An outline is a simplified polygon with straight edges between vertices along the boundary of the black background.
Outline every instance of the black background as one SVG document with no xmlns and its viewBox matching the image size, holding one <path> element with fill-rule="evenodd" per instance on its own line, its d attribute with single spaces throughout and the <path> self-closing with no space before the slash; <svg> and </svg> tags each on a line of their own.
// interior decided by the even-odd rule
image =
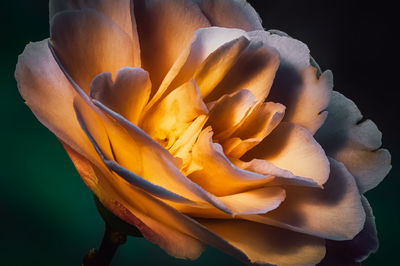
<svg viewBox="0 0 400 266">
<path fill-rule="evenodd" d="M 2 121 L 0 131 L 1 150 L 0 219 L 0 265 L 80 265 L 81 258 L 91 247 L 98 246 L 104 226 L 93 205 L 90 193 L 83 184 L 56 138 L 35 119 L 18 94 L 13 74 L 17 57 L 29 41 L 38 41 L 48 37 L 48 1 L 3 1 L 1 19 L 1 97 L 0 108 Z M 400 217 L 398 213 L 400 186 L 397 158 L 400 150 L 397 127 L 399 119 L 397 91 L 398 87 L 398 42 L 399 30 L 395 24 L 398 20 L 395 6 L 388 0 L 371 2 L 363 1 L 322 1 L 254 0 L 250 2 L 260 14 L 266 29 L 279 29 L 308 44 L 313 56 L 323 69 L 330 69 L 334 72 L 335 88 L 356 102 L 365 117 L 373 120 L 383 132 L 383 145 L 391 151 L 393 170 L 377 188 L 367 193 L 375 213 L 381 246 L 379 251 L 368 259 L 363 265 L 393 265 L 397 263 Z M 157 247 L 142 239 L 129 239 L 128 243 L 120 249 L 113 265 L 242 265 L 235 260 L 209 247 L 198 261 L 188 262 L 171 258 Z"/>
</svg>

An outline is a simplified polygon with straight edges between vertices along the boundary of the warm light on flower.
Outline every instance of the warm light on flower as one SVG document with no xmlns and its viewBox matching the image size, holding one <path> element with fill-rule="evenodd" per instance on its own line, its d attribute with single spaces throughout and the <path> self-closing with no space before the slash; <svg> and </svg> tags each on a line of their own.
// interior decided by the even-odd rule
<svg viewBox="0 0 400 266">
<path fill-rule="evenodd" d="M 362 121 L 362 115 L 354 103 L 333 89 L 333 80 L 331 71 L 322 72 L 312 58 L 306 45 L 278 31 L 264 31 L 257 14 L 249 4 L 241 0 L 51 0 L 50 5 L 51 38 L 29 44 L 19 59 L 16 74 L 20 93 L 37 118 L 59 138 L 86 184 L 106 207 L 121 219 L 138 228 L 147 239 L 157 244 L 172 256 L 193 259 L 198 258 L 207 245 L 213 246 L 247 263 L 294 265 L 333 263 L 341 264 L 359 262 L 377 249 L 376 232 L 371 208 L 363 194 L 377 185 L 390 170 L 390 153 L 381 148 L 381 133 L 371 120 Z"/>
</svg>

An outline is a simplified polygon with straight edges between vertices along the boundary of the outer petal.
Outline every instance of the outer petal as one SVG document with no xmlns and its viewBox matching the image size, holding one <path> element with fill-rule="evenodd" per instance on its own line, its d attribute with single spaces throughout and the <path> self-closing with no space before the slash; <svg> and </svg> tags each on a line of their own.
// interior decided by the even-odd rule
<svg viewBox="0 0 400 266">
<path fill-rule="evenodd" d="M 307 46 L 301 42 L 288 36 L 275 34 L 264 31 L 253 31 L 248 34 L 252 41 L 260 41 L 278 50 L 280 57 L 281 63 L 275 77 L 268 100 L 280 102 L 287 107 L 285 121 L 296 123 L 307 129 L 313 134 L 318 130 L 325 120 L 327 115 L 324 111 L 328 105 L 333 85 L 332 73 L 329 71 L 324 72 L 318 79 L 317 74 L 317 68 L 312 67 L 310 63 L 311 59 L 310 52 Z"/>
<path fill-rule="evenodd" d="M 323 239 L 289 231 L 266 225 L 238 220 L 223 220 L 201 219 L 199 222 L 223 238 L 229 243 L 242 251 L 248 256 L 252 263 L 263 265 L 269 264 L 280 265 L 308 265 L 315 264 L 321 261 L 325 254 L 325 248 Z"/>
<path fill-rule="evenodd" d="M 167 252 L 172 255 L 181 258 L 189 258 L 194 259 L 199 256 L 204 247 L 204 244 L 213 246 L 222 250 L 236 257 L 245 262 L 248 262 L 246 256 L 240 251 L 198 223 L 162 202 L 139 190 L 132 188 L 127 188 L 121 180 L 115 179 L 108 170 L 102 167 L 98 168 L 92 164 L 77 152 L 67 146 L 65 146 L 78 171 L 84 180 L 96 180 L 89 187 L 98 197 L 102 203 L 106 207 L 121 219 L 132 225 L 137 227 L 148 240 L 157 244 Z"/>
<path fill-rule="evenodd" d="M 359 110 L 353 102 L 338 92 L 333 92 L 331 101 L 328 108 L 329 115 L 327 120 L 321 129 L 317 132 L 316 137 L 317 141 L 321 144 L 328 155 L 344 163 L 350 172 L 355 178 L 361 193 L 363 193 L 373 188 L 382 181 L 391 169 L 391 157 L 389 152 L 385 149 L 379 149 L 381 145 L 381 133 L 376 126 L 371 120 L 362 121 L 362 116 Z"/>
<path fill-rule="evenodd" d="M 67 71 L 72 77 L 76 83 L 88 93 L 90 84 L 94 77 L 99 74 L 105 72 L 111 72 L 114 76 L 118 69 L 128 66 L 135 66 L 133 49 L 134 45 L 132 39 L 114 23 L 107 17 L 100 13 L 91 9 L 85 9 L 77 11 L 66 11 L 58 14 L 53 18 L 51 30 L 51 39 L 57 54 Z"/>
<path fill-rule="evenodd" d="M 335 241 L 329 240 L 326 242 L 327 250 L 327 254 L 323 261 L 322 261 L 320 265 L 357 265 L 371 254 L 376 252 L 379 246 L 375 222 L 375 217 L 373 216 L 372 209 L 367 200 L 363 195 L 362 197 L 362 201 L 366 214 L 366 221 L 363 230 L 357 235 L 353 239 L 345 241 Z"/>
<path fill-rule="evenodd" d="M 247 1 L 243 0 L 192 0 L 198 4 L 204 14 L 212 25 L 224 27 L 235 28 L 239 28 L 248 31 L 258 30 L 262 30 L 261 20 L 257 13 L 254 9 Z"/>
<path fill-rule="evenodd" d="M 254 217 L 245 216 L 242 218 L 265 223 L 316 236 L 328 239 L 337 240 L 346 240 L 351 239 L 355 236 L 362 230 L 366 216 L 361 202 L 360 195 L 354 180 L 343 164 L 331 159 L 331 172 L 328 182 L 324 185 L 324 189 L 314 188 L 287 187 L 287 196 L 283 204 L 277 209 L 265 215 L 253 216 Z"/>
<path fill-rule="evenodd" d="M 96 154 L 95 150 L 85 135 L 76 119 L 73 107 L 73 98 L 79 94 L 74 89 L 59 67 L 50 50 L 47 39 L 42 41 L 28 44 L 18 60 L 15 75 L 20 93 L 38 120 L 56 135 L 60 139 L 88 158 L 94 163 L 102 163 Z"/>
<path fill-rule="evenodd" d="M 112 80 L 111 73 L 103 73 L 96 76 L 91 85 L 90 90 L 91 97 L 101 102 L 111 109 L 122 115 L 137 126 L 141 117 L 143 109 L 147 102 L 148 102 L 151 90 L 151 82 L 147 72 L 140 68 L 135 68 L 127 67 L 118 70 L 114 81 Z"/>
<path fill-rule="evenodd" d="M 190 1 L 184 0 L 134 0 L 134 8 L 140 43 L 143 68 L 149 71 L 154 88 L 158 88 L 168 71 L 181 53 L 190 42 L 195 31 L 200 28 L 209 27 L 210 25 L 208 21 L 203 15 L 197 5 Z"/>
<path fill-rule="evenodd" d="M 264 139 L 261 143 L 245 154 L 243 158 L 245 161 L 249 161 L 253 159 L 264 159 L 283 169 L 288 170 L 297 176 L 311 178 L 320 185 L 324 184 L 328 178 L 329 174 L 329 162 L 321 146 L 317 143 L 309 132 L 305 129 L 295 124 L 283 122 L 278 125 L 273 132 Z"/>
<path fill-rule="evenodd" d="M 50 0 L 49 4 L 49 8 L 50 22 L 57 13 L 64 11 L 71 10 L 78 10 L 86 8 L 90 8 L 95 10 L 105 15 L 118 25 L 122 30 L 130 36 L 133 42 L 133 46 L 132 48 L 134 55 L 134 66 L 140 66 L 140 50 L 137 31 L 136 24 L 133 13 L 133 2 L 130 0 L 61 0 Z"/>
</svg>

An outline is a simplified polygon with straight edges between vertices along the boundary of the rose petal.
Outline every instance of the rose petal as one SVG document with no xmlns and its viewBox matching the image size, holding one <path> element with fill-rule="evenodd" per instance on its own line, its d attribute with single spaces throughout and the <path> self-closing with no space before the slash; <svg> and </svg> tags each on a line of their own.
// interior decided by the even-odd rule
<svg viewBox="0 0 400 266">
<path fill-rule="evenodd" d="M 120 68 L 128 66 L 135 66 L 133 49 L 134 45 L 132 39 L 114 23 L 109 18 L 98 12 L 91 9 L 85 9 L 77 11 L 65 11 L 57 14 L 53 19 L 51 29 L 51 39 L 57 55 L 68 72 L 77 84 L 88 93 L 90 84 L 94 77 L 99 74 L 105 72 L 109 72 L 114 75 Z"/>
<path fill-rule="evenodd" d="M 140 129 L 116 113 L 106 107 L 99 102 L 95 103 L 105 112 L 113 118 L 111 119 L 91 103 L 76 98 L 74 105 L 82 128 L 87 134 L 89 138 L 106 165 L 112 170 L 132 184 L 140 187 L 149 192 L 153 192 L 157 196 L 171 200 L 202 203 L 209 203 L 225 212 L 230 213 L 226 206 L 214 196 L 203 190 L 197 185 L 184 176 L 176 167 L 177 161 L 168 151 L 163 148 Z M 98 125 L 92 123 L 97 120 L 101 120 L 106 130 L 107 134 L 102 136 L 97 135 L 100 139 L 108 139 L 112 148 L 112 154 L 108 155 L 103 152 L 103 147 L 99 146 L 100 142 L 95 138 L 98 131 Z"/>
<path fill-rule="evenodd" d="M 48 44 L 48 39 L 39 42 L 31 43 L 26 46 L 24 51 L 19 57 L 15 75 L 20 93 L 38 120 L 56 135 L 60 139 L 88 158 L 94 163 L 102 163 L 95 150 L 81 129 L 74 112 L 73 105 L 73 100 L 78 94 L 74 89 L 59 67 L 50 50 Z"/>
<path fill-rule="evenodd" d="M 234 164 L 242 169 L 260 174 L 267 176 L 274 176 L 274 179 L 268 185 L 295 185 L 305 187 L 320 187 L 315 181 L 310 178 L 295 176 L 294 174 L 287 170 L 282 169 L 276 166 L 272 163 L 268 161 L 264 160 L 254 159 L 249 162 L 244 162 L 240 160 L 236 159 L 230 159 Z"/>
<path fill-rule="evenodd" d="M 351 239 L 362 230 L 365 220 L 365 213 L 361 201 L 359 192 L 353 177 L 347 170 L 343 164 L 330 158 L 331 171 L 330 176 L 323 189 L 315 188 L 286 187 L 287 196 L 283 204 L 277 209 L 264 215 L 252 216 L 243 216 L 243 218 L 284 228 L 295 231 L 313 235 L 327 239 L 338 240 L 346 240 Z"/>
<path fill-rule="evenodd" d="M 134 9 L 139 36 L 143 68 L 149 71 L 153 87 L 152 96 L 160 85 L 163 79 L 178 57 L 185 48 L 190 42 L 195 31 L 200 28 L 209 27 L 210 25 L 208 21 L 203 15 L 197 5 L 190 1 L 184 0 L 134 0 Z"/>
<path fill-rule="evenodd" d="M 199 256 L 202 250 L 204 244 L 210 245 L 220 249 L 245 262 L 249 262 L 242 252 L 238 250 L 197 222 L 144 192 L 131 187 L 127 187 L 121 180 L 115 179 L 107 169 L 101 167 L 101 170 L 92 164 L 81 155 L 70 148 L 66 147 L 67 150 L 78 171 L 84 180 L 98 180 L 95 184 L 94 189 L 90 187 L 96 194 L 104 206 L 106 207 L 121 219 L 132 225 L 137 227 L 148 240 L 157 244 L 167 252 L 172 255 L 181 258 L 189 258 L 193 259 Z"/>
<path fill-rule="evenodd" d="M 307 130 L 295 124 L 283 122 L 276 127 L 274 131 L 270 134 L 258 145 L 244 155 L 243 160 L 248 161 L 255 159 L 261 159 L 269 161 L 279 168 L 287 170 L 298 176 L 310 178 L 320 185 L 324 184 L 328 178 L 329 174 L 329 162 L 324 151 Z"/>
<path fill-rule="evenodd" d="M 285 106 L 271 102 L 262 102 L 245 118 L 243 122 L 232 135 L 233 136 L 222 144 L 226 155 L 235 158 L 239 158 L 252 148 L 262 141 L 282 120 L 285 112 Z"/>
<path fill-rule="evenodd" d="M 134 124 L 138 125 L 142 114 L 143 109 L 149 98 L 151 90 L 151 84 L 148 73 L 144 70 L 140 68 L 135 68 L 127 67 L 118 70 L 114 82 L 112 79 L 111 73 L 102 73 L 95 77 L 90 87 L 90 93 L 91 97 L 101 102 L 108 107 L 126 118 Z"/>
<path fill-rule="evenodd" d="M 206 103 L 214 101 L 226 94 L 230 94 L 237 91 L 244 89 L 251 91 L 254 95 L 257 102 L 263 101 L 268 94 L 274 79 L 276 71 L 279 65 L 279 54 L 274 48 L 267 46 L 260 42 L 251 42 L 249 46 L 244 50 L 236 61 L 234 65 L 225 76 L 224 78 L 205 99 Z"/>
<path fill-rule="evenodd" d="M 230 137 L 233 132 L 241 125 L 250 112 L 255 103 L 255 99 L 253 94 L 247 90 L 240 90 L 230 95 L 226 95 L 220 98 L 212 107 L 210 111 L 209 118 L 206 125 L 210 125 L 215 134 L 214 138 L 220 140 Z"/>
<path fill-rule="evenodd" d="M 239 56 L 250 43 L 250 41 L 244 36 L 238 38 L 224 44 L 217 49 L 206 58 L 198 68 L 194 74 L 194 78 L 199 86 L 203 99 L 212 91 L 225 76 L 227 73 L 235 63 Z"/>
<path fill-rule="evenodd" d="M 197 3 L 206 17 L 212 25 L 231 28 L 239 28 L 248 31 L 258 30 L 262 30 L 261 19 L 257 13 L 254 9 L 247 1 L 243 0 L 192 0 Z"/>
<path fill-rule="evenodd" d="M 95 10 L 105 15 L 118 25 L 122 30 L 131 37 L 134 46 L 132 47 L 134 55 L 134 66 L 140 66 L 140 48 L 139 44 L 137 31 L 136 27 L 136 23 L 133 15 L 130 14 L 133 12 L 133 2 L 129 0 L 115 0 L 111 1 L 107 0 L 78 0 L 80 1 L 72 0 L 50 0 L 49 4 L 49 8 L 50 22 L 57 13 L 64 11 L 71 10 L 78 10 L 86 8 L 90 8 Z"/>
<path fill-rule="evenodd" d="M 223 220 L 199 219 L 200 223 L 223 238 L 229 243 L 240 250 L 248 256 L 252 263 L 263 265 L 269 264 L 280 265 L 309 265 L 318 263 L 325 256 L 325 248 L 323 239 L 289 231 L 266 225 L 246 221 L 236 220 Z"/>
<path fill-rule="evenodd" d="M 148 113 L 141 123 L 140 127 L 155 140 L 163 144 L 168 150 L 184 132 L 198 116 L 208 114 L 208 110 L 202 99 L 199 89 L 195 81 L 192 79 L 171 92 L 164 98 L 160 102 L 152 111 Z"/>
<path fill-rule="evenodd" d="M 363 230 L 352 239 L 344 241 L 340 241 L 326 240 L 327 254 L 323 261 L 318 265 L 357 265 L 371 254 L 376 252 L 378 248 L 378 241 L 376 228 L 375 221 L 375 217 L 373 216 L 372 209 L 367 200 L 363 195 L 362 198 L 362 202 L 364 209 L 366 213 L 366 221 Z"/>
<path fill-rule="evenodd" d="M 163 80 L 159 88 L 151 100 L 146 108 L 148 110 L 154 106 L 163 96 L 186 82 L 191 78 L 195 76 L 195 72 L 201 67 L 203 62 L 207 59 L 208 56 L 215 52 L 220 53 L 219 49 L 223 50 L 229 48 L 229 44 L 243 38 L 247 39 L 247 35 L 245 31 L 237 29 L 231 29 L 215 27 L 198 29 L 195 33 L 190 43 L 182 51 Z"/>
<path fill-rule="evenodd" d="M 232 212 L 235 215 L 264 214 L 277 208 L 285 200 L 285 190 L 279 187 L 264 187 L 262 188 L 256 189 L 232 195 L 220 197 L 219 198 Z M 190 205 L 184 204 L 186 205 L 175 205 L 175 208 L 182 212 L 191 216 L 192 217 L 211 218 L 230 219 L 233 217 L 211 206 L 207 207 Z"/>
<path fill-rule="evenodd" d="M 203 130 L 192 150 L 193 162 L 200 170 L 195 171 L 189 175 L 189 178 L 208 191 L 218 196 L 223 196 L 230 195 L 253 189 L 260 187 L 273 179 L 273 176 L 266 176 L 241 169 L 232 164 L 224 154 L 222 148 L 219 144 L 213 142 L 212 137 L 213 133 L 210 127 Z"/>
<path fill-rule="evenodd" d="M 288 36 L 284 36 L 264 31 L 254 31 L 249 33 L 249 35 L 252 41 L 260 41 L 277 49 L 280 55 L 281 63 L 275 77 L 268 100 L 272 101 L 276 101 L 284 104 L 287 108 L 284 120 L 295 123 L 307 129 L 314 134 L 321 126 L 325 120 L 327 115 L 324 111 L 328 105 L 333 85 L 333 79 L 331 71 L 326 71 L 319 77 L 317 77 L 317 68 L 311 67 L 310 62 L 311 58 L 309 49 L 305 44 Z"/>
<path fill-rule="evenodd" d="M 340 93 L 334 91 L 328 109 L 329 114 L 326 122 L 316 134 L 316 138 L 323 147 L 328 155 L 345 164 L 349 171 L 355 178 L 361 193 L 364 193 L 379 184 L 391 169 L 391 157 L 389 152 L 385 149 L 379 149 L 382 144 L 381 140 L 382 134 L 371 120 L 362 121 L 362 116 L 359 110 L 355 104 Z"/>
</svg>

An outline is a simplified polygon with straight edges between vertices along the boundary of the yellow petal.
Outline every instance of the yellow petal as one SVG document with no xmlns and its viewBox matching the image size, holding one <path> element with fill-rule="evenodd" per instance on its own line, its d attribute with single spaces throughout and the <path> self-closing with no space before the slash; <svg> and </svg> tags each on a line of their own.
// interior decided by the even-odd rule
<svg viewBox="0 0 400 266">
<path fill-rule="evenodd" d="M 153 87 L 152 96 L 160 85 L 165 76 L 179 56 L 191 42 L 193 34 L 197 29 L 211 26 L 201 11 L 192 1 L 182 0 L 134 0 L 134 10 L 139 36 L 143 68 L 149 71 Z"/>
<path fill-rule="evenodd" d="M 161 143 L 169 149 L 174 143 L 176 141 L 198 116 L 208 114 L 208 110 L 202 99 L 199 89 L 193 78 L 167 95 L 152 111 L 147 113 L 142 122 L 141 128 L 155 140 Z"/>
<path fill-rule="evenodd" d="M 231 95 L 226 95 L 222 97 L 214 104 L 212 106 L 207 123 L 207 125 L 210 125 L 215 133 L 215 139 L 222 140 L 228 138 L 242 123 L 249 114 L 251 109 L 255 103 L 254 95 L 250 91 L 246 90 L 241 90 Z"/>
<path fill-rule="evenodd" d="M 200 223 L 223 238 L 229 243 L 243 252 L 249 259 L 252 263 L 264 265 L 268 264 L 281 265 L 314 265 L 321 261 L 325 254 L 325 244 L 323 239 L 310 236 L 262 224 L 238 220 L 223 220 L 199 219 Z"/>
<path fill-rule="evenodd" d="M 327 239 L 338 240 L 350 240 L 362 230 L 366 217 L 364 209 L 361 202 L 361 197 L 353 177 L 347 170 L 343 164 L 331 159 L 331 173 L 327 183 L 324 185 L 324 189 L 314 188 L 286 187 L 287 196 L 283 204 L 277 209 L 264 215 L 252 216 L 247 216 L 242 218 L 285 228 L 291 230 L 313 235 Z"/>
<path fill-rule="evenodd" d="M 103 73 L 95 77 L 91 84 L 90 93 L 91 97 L 101 102 L 108 107 L 123 116 L 134 124 L 138 125 L 142 114 L 143 109 L 149 98 L 151 89 L 151 83 L 147 72 L 140 68 L 135 68 L 128 67 L 118 70 L 114 81 L 112 80 L 111 73 Z"/>
<path fill-rule="evenodd" d="M 189 178 L 208 191 L 218 196 L 224 196 L 238 193 L 257 188 L 272 180 L 273 176 L 266 176 L 241 169 L 232 164 L 224 154 L 221 146 L 217 143 L 213 143 L 212 136 L 212 132 L 210 126 L 201 133 L 197 142 L 194 146 L 192 152 L 193 158 L 193 162 L 202 169 L 189 174 Z"/>
<path fill-rule="evenodd" d="M 261 20 L 257 13 L 254 9 L 247 1 L 243 0 L 195 0 L 198 4 L 202 11 L 208 19 L 212 25 L 223 27 L 234 28 L 239 28 L 247 31 L 260 30 L 264 30 L 261 24 Z"/>
<path fill-rule="evenodd" d="M 117 25 L 104 15 L 91 9 L 84 9 L 77 11 L 67 11 L 59 13 L 53 18 L 51 29 L 51 39 L 57 55 L 60 59 L 67 71 L 86 93 L 89 91 L 90 84 L 94 77 L 99 74 L 105 72 L 109 72 L 115 75 L 118 69 L 128 66 L 134 66 L 134 56 L 133 49 L 134 45 L 132 39 Z"/>
<path fill-rule="evenodd" d="M 146 111 L 150 109 L 164 96 L 176 88 L 185 83 L 191 78 L 194 77 L 195 73 L 210 54 L 217 51 L 222 46 L 225 44 L 229 47 L 228 43 L 233 42 L 237 39 L 243 38 L 247 38 L 246 32 L 238 29 L 232 29 L 213 27 L 198 29 L 194 34 L 189 44 L 182 51 L 166 75 L 157 91 L 146 108 Z M 223 46 L 221 49 L 225 49 Z"/>
<path fill-rule="evenodd" d="M 324 151 L 307 130 L 295 124 L 283 122 L 276 127 L 274 131 L 270 134 L 258 145 L 244 155 L 243 160 L 248 161 L 255 159 L 261 159 L 269 161 L 279 168 L 287 170 L 298 176 L 310 178 L 320 185 L 324 184 L 328 178 L 329 174 L 329 162 Z"/>
<path fill-rule="evenodd" d="M 361 113 L 355 104 L 340 93 L 334 91 L 328 109 L 329 114 L 327 120 L 315 136 L 318 141 L 324 148 L 327 154 L 335 159 L 344 163 L 351 174 L 355 177 L 361 193 L 363 193 L 373 188 L 381 182 L 391 169 L 391 156 L 387 149 L 380 149 L 382 143 L 381 141 L 382 135 L 375 124 L 370 120 L 362 121 L 362 117 Z"/>
</svg>

